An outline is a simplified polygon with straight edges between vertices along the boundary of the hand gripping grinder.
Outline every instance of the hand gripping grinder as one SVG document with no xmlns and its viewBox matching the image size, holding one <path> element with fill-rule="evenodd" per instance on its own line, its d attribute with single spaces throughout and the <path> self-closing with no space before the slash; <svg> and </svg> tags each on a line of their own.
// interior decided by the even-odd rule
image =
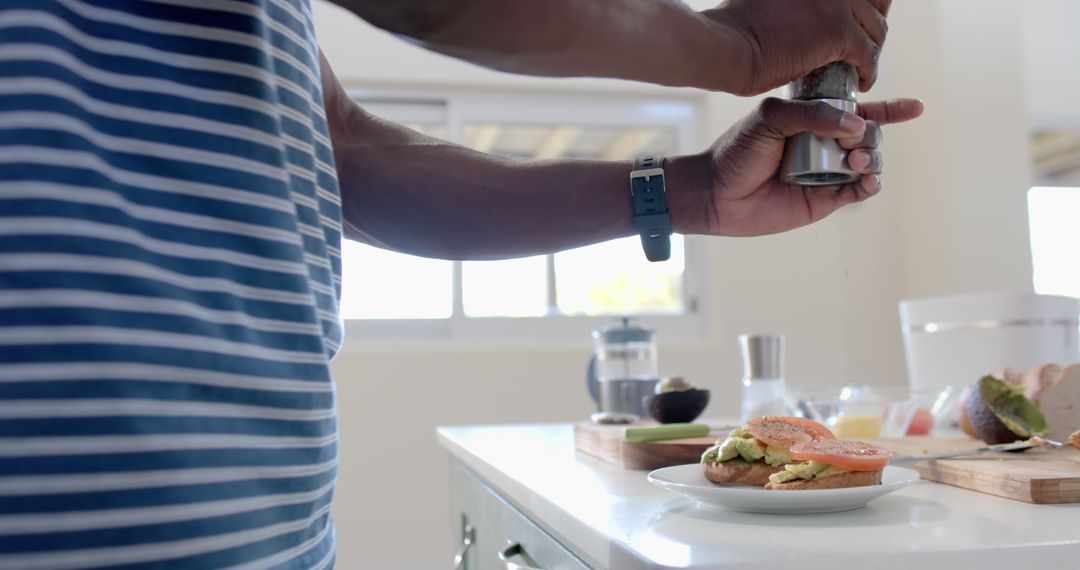
<svg viewBox="0 0 1080 570">
<path fill-rule="evenodd" d="M 801 186 L 839 186 L 860 180 L 861 175 L 849 168 L 846 150 L 835 140 L 804 131 L 787 139 L 780 171 L 780 179 L 786 183 Z M 854 66 L 844 62 L 835 62 L 819 68 L 788 84 L 788 97 L 795 100 L 822 101 L 841 110 L 855 114 L 857 109 L 856 97 L 858 85 L 858 76 Z"/>
</svg>

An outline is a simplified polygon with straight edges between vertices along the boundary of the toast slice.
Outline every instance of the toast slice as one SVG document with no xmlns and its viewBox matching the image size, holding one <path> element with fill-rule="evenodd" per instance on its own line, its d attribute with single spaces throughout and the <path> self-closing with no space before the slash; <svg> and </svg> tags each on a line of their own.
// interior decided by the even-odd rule
<svg viewBox="0 0 1080 570">
<path fill-rule="evenodd" d="M 711 464 L 704 464 L 705 475 L 711 482 L 721 484 L 739 484 L 761 486 L 769 484 L 769 476 L 782 470 L 784 467 L 776 467 L 768 465 L 763 462 L 747 462 L 741 459 L 732 459 L 721 463 Z"/>
<path fill-rule="evenodd" d="M 883 470 L 878 471 L 850 472 L 816 478 L 809 480 L 799 480 L 776 484 L 768 481 L 764 488 L 770 490 L 793 490 L 826 489 L 845 488 L 878 485 L 881 481 Z"/>
</svg>

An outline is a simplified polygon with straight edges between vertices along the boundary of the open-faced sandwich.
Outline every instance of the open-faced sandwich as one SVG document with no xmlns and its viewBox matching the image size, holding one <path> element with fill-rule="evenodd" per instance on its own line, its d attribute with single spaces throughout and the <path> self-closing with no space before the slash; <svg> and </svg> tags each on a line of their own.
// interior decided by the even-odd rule
<svg viewBox="0 0 1080 570">
<path fill-rule="evenodd" d="M 701 461 L 707 478 L 714 483 L 763 486 L 771 490 L 824 489 L 864 486 L 880 484 L 883 470 L 892 456 L 892 452 L 858 441 L 836 439 L 830 430 L 822 424 L 802 418 L 769 416 L 751 420 L 741 427 L 732 430 L 727 438 L 705 451 Z"/>
</svg>

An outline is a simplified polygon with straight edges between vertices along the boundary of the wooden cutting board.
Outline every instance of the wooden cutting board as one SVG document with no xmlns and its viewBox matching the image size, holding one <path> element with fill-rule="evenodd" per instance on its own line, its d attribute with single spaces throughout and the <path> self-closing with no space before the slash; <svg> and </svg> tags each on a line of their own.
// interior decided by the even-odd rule
<svg viewBox="0 0 1080 570">
<path fill-rule="evenodd" d="M 1030 503 L 1080 503 L 1080 450 L 1072 448 L 1037 448 L 1018 453 L 997 453 L 961 458 L 917 463 L 905 466 L 916 470 L 925 479 Z M 982 442 L 968 438 L 911 438 L 877 441 L 880 445 L 894 450 L 900 455 L 924 455 L 985 446 Z"/>
<path fill-rule="evenodd" d="M 919 472 L 924 479 L 1030 503 L 1080 503 L 1080 449 L 1060 449 L 1034 449 L 1019 453 L 1000 453 L 906 465 Z M 575 445 L 578 451 L 627 469 L 650 470 L 668 466 L 698 462 L 702 453 L 718 439 L 725 436 L 727 431 L 719 425 L 710 437 L 638 443 L 622 442 L 622 428 L 618 426 L 603 426 L 586 422 L 575 425 Z M 900 455 L 927 455 L 984 446 L 981 442 L 967 438 L 937 438 L 914 437 L 905 439 L 875 440 L 877 444 L 894 450 Z"/>
<path fill-rule="evenodd" d="M 725 437 L 731 428 L 719 425 L 713 426 L 713 435 L 707 437 L 650 442 L 632 443 L 623 441 L 623 426 L 611 425 L 599 425 L 588 422 L 583 422 L 574 425 L 575 446 L 578 451 L 627 469 L 651 470 L 663 467 L 698 462 L 703 452 L 719 438 Z"/>
</svg>

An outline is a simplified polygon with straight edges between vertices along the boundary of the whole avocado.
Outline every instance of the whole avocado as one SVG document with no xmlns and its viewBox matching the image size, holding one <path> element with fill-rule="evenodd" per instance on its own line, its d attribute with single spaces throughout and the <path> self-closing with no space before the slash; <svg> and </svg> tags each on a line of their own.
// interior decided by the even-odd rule
<svg viewBox="0 0 1080 570">
<path fill-rule="evenodd" d="M 984 376 L 970 392 L 964 404 L 972 430 L 978 438 L 991 445 L 1008 443 L 1046 434 L 1046 422 L 1038 408 L 1020 392 L 1005 382 L 992 376 Z"/>
</svg>

